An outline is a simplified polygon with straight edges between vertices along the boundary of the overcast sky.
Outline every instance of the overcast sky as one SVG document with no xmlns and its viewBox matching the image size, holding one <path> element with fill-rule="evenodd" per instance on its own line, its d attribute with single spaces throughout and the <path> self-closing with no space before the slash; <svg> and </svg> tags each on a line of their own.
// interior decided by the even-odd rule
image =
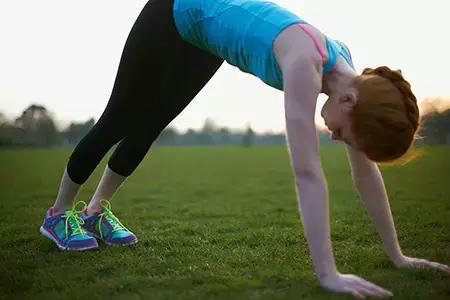
<svg viewBox="0 0 450 300">
<path fill-rule="evenodd" d="M 75 1 L 59 0 L 0 0 L 0 110 L 10 118 L 16 117 L 31 103 L 42 104 L 53 113 L 59 125 L 64 127 L 70 120 L 83 121 L 93 117 L 97 120 L 103 111 L 110 96 L 124 43 L 134 21 L 147 1 L 141 0 L 79 0 Z M 355 66 L 359 72 L 365 67 L 384 65 L 401 69 L 406 79 L 410 81 L 419 100 L 429 96 L 450 96 L 450 61 L 448 57 L 450 50 L 448 10 L 448 1 L 436 0 L 421 1 L 391 0 L 365 1 L 295 0 L 272 0 L 289 9 L 331 37 L 345 42 L 351 50 Z M 267 86 L 254 76 L 244 73 L 225 63 L 215 76 L 192 102 L 171 124 L 182 131 L 188 128 L 200 128 L 206 117 L 212 118 L 218 125 L 233 128 L 242 128 L 249 122 L 256 131 L 263 132 L 269 130 L 277 132 L 284 130 L 283 93 Z M 323 103 L 325 97 L 319 97 L 318 110 Z"/>
</svg>

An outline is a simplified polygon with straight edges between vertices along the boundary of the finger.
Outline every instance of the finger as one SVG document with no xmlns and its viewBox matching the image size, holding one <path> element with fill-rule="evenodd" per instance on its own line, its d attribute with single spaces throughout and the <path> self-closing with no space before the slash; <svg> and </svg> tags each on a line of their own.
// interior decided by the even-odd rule
<svg viewBox="0 0 450 300">
<path fill-rule="evenodd" d="M 430 266 L 433 268 L 439 269 L 440 270 L 446 273 L 450 274 L 450 267 L 444 264 L 442 264 L 435 262 L 430 262 Z"/>
<path fill-rule="evenodd" d="M 365 296 L 359 292 L 355 289 L 347 287 L 346 286 L 343 290 L 343 292 L 348 293 L 359 299 L 365 299 Z"/>
<path fill-rule="evenodd" d="M 420 259 L 418 262 L 419 266 L 422 268 L 430 268 L 431 266 L 431 262 L 425 259 Z"/>
<path fill-rule="evenodd" d="M 369 282 L 365 280 L 361 280 L 356 282 L 357 286 L 367 291 L 372 295 L 380 297 L 390 297 L 393 295 L 390 292 Z"/>
<path fill-rule="evenodd" d="M 367 286 L 377 291 L 383 295 L 384 296 L 392 297 L 392 293 L 389 291 L 383 288 L 382 287 L 372 283 L 364 279 L 362 279 L 362 282 Z"/>
<path fill-rule="evenodd" d="M 356 281 L 353 283 L 358 290 L 362 290 L 365 294 L 373 296 L 384 297 L 388 296 L 388 294 L 387 294 L 378 288 L 373 287 L 375 286 L 369 285 L 363 281 Z"/>
<path fill-rule="evenodd" d="M 420 268 L 420 269 L 424 269 L 428 266 L 427 265 L 424 261 L 418 260 L 414 262 L 413 263 L 413 267 Z"/>
<path fill-rule="evenodd" d="M 438 268 L 444 272 L 450 275 L 450 267 L 446 265 L 442 264 L 439 264 Z"/>
<path fill-rule="evenodd" d="M 392 292 L 389 291 L 383 288 L 368 281 L 364 279 L 361 279 L 366 285 L 371 287 L 376 290 L 377 290 L 381 293 L 386 297 L 391 297 L 393 296 Z"/>
<path fill-rule="evenodd" d="M 435 268 L 449 269 L 450 271 L 450 267 L 449 267 L 446 265 L 435 262 L 430 262 L 430 265 Z"/>
<path fill-rule="evenodd" d="M 375 296 L 382 297 L 383 295 L 383 294 L 376 290 L 368 286 L 366 286 L 362 283 L 354 283 L 352 287 L 358 291 L 360 293 L 366 296 Z"/>
</svg>

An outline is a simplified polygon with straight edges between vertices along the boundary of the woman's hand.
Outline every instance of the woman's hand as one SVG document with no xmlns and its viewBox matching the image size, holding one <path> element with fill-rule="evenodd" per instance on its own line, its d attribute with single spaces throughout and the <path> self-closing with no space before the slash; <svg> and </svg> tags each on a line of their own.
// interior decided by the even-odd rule
<svg viewBox="0 0 450 300">
<path fill-rule="evenodd" d="M 450 275 L 450 267 L 446 265 L 435 262 L 429 261 L 425 259 L 424 259 L 409 257 L 403 255 L 398 259 L 397 259 L 393 262 L 396 267 L 403 268 L 419 268 L 423 269 L 427 268 L 432 269 L 437 269 L 443 271 L 445 274 Z"/>
<path fill-rule="evenodd" d="M 342 274 L 338 273 L 322 278 L 320 281 L 321 286 L 331 291 L 341 293 L 346 293 L 350 294 L 359 299 L 363 299 L 367 296 L 377 297 L 381 298 L 388 297 L 392 297 L 393 295 L 391 292 L 380 287 L 355 275 L 349 274 Z"/>
</svg>

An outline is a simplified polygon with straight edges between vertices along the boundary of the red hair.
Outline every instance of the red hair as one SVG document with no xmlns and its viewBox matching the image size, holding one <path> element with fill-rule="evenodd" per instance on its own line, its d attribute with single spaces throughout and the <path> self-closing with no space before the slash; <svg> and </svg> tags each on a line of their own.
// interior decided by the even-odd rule
<svg viewBox="0 0 450 300">
<path fill-rule="evenodd" d="M 382 66 L 375 69 L 367 68 L 355 79 L 355 85 L 358 91 L 358 100 L 355 105 L 351 115 L 352 129 L 356 137 L 359 147 L 372 161 L 379 162 L 391 162 L 403 156 L 410 148 L 415 138 L 419 125 L 419 112 L 416 98 L 412 92 L 410 84 L 404 79 L 400 70 L 392 70 L 385 66 Z"/>
</svg>

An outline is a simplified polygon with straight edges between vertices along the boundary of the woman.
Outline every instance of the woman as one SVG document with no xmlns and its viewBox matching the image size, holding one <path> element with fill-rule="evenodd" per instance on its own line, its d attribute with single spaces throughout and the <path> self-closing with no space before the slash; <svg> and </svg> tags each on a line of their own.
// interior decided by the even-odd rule
<svg viewBox="0 0 450 300">
<path fill-rule="evenodd" d="M 330 242 L 327 189 L 319 157 L 314 115 L 317 97 L 321 92 L 330 96 L 322 111 L 322 115 L 335 140 L 345 141 L 354 182 L 382 238 L 388 255 L 397 267 L 433 267 L 449 272 L 448 266 L 403 255 L 399 246 L 382 178 L 375 162 L 392 161 L 402 156 L 410 147 L 418 127 L 419 115 L 415 97 L 400 71 L 393 71 L 386 67 L 364 70 L 360 76 L 354 70 L 349 49 L 341 42 L 333 40 L 294 14 L 270 2 L 254 0 L 150 0 L 143 9 L 132 29 L 126 43 L 110 100 L 100 119 L 74 150 L 66 167 L 55 204 L 47 212 L 40 232 L 51 239 L 62 249 L 83 250 L 97 247 L 96 237 L 111 245 L 130 245 L 137 242 L 136 236 L 123 225 L 112 212 L 107 201 L 128 176 L 132 174 L 159 134 L 188 104 L 216 72 L 224 60 L 244 71 L 255 75 L 265 83 L 284 92 L 285 114 L 289 150 L 304 227 L 316 273 L 322 286 L 332 291 L 348 293 L 361 298 L 367 295 L 385 297 L 391 293 L 357 276 L 339 273 L 335 265 Z M 109 160 L 98 187 L 87 208 L 80 212 L 71 207 L 80 186 L 84 183 L 107 152 L 116 142 L 120 142 Z"/>
</svg>

